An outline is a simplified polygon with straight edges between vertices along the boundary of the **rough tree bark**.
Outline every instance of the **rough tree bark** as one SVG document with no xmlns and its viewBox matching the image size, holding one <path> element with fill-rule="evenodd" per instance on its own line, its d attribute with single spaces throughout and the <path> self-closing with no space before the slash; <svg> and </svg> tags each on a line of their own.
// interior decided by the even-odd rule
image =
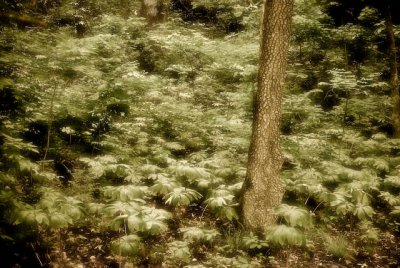
<svg viewBox="0 0 400 268">
<path fill-rule="evenodd" d="M 264 230 L 275 222 L 274 208 L 280 204 L 284 191 L 279 175 L 283 160 L 280 144 L 280 126 L 282 95 L 284 83 L 292 21 L 293 5 L 293 0 L 265 0 L 263 18 L 261 28 L 261 51 L 257 92 L 255 98 L 255 108 L 250 148 L 249 153 L 246 179 L 242 189 L 241 208 L 242 223 L 248 228 L 258 230 Z"/>
<path fill-rule="evenodd" d="M 394 132 L 393 135 L 394 138 L 400 138 L 400 106 L 399 83 L 398 74 L 397 51 L 393 27 L 392 18 L 391 12 L 390 1 L 386 1 L 385 22 L 387 37 L 389 48 L 389 53 L 390 75 L 390 79 L 389 83 L 391 90 L 391 95 L 393 104 L 392 113 L 392 123 Z"/>
</svg>

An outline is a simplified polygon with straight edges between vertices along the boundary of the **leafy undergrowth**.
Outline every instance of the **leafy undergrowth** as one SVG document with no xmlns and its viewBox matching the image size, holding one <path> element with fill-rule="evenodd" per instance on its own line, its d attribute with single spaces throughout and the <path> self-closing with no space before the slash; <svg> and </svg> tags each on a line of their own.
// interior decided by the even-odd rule
<svg viewBox="0 0 400 268">
<path fill-rule="evenodd" d="M 9 101 L 1 103 L 1 152 L 0 197 L 4 216 L 0 233 L 3 245 L 15 245 L 25 240 L 34 262 L 59 267 L 303 267 L 351 266 L 392 267 L 399 265 L 400 181 L 398 170 L 400 140 L 391 139 L 370 121 L 386 121 L 388 102 L 384 93 L 386 84 L 378 79 L 378 65 L 364 65 L 364 76 L 357 78 L 355 72 L 343 64 L 345 59 L 331 52 L 338 48 L 331 47 L 321 67 L 313 66 L 313 74 L 321 72 L 319 82 L 310 87 L 310 66 L 302 63 L 308 52 L 292 49 L 282 126 L 285 161 L 282 175 L 287 187 L 284 204 L 277 208 L 278 223 L 264 234 L 248 233 L 238 222 L 238 196 L 244 178 L 249 141 L 252 105 L 251 96 L 255 85 L 258 55 L 257 6 L 249 6 L 243 11 L 246 31 L 215 37 L 214 31 L 195 24 L 187 24 L 172 15 L 168 22 L 151 28 L 138 17 L 123 19 L 116 15 L 104 14 L 91 21 L 91 31 L 81 38 L 76 38 L 70 25 L 55 30 L 3 28 L 1 94 Z M 300 12 L 294 23 L 300 24 L 311 15 Z M 22 263 L 21 259 L 10 259 L 12 263 Z"/>
</svg>

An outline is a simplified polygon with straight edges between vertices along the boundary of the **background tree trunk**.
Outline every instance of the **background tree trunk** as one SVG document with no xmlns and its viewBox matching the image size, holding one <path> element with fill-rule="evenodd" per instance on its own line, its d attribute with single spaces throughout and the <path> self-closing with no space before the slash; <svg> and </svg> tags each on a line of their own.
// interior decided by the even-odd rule
<svg viewBox="0 0 400 268">
<path fill-rule="evenodd" d="M 275 223 L 274 208 L 280 204 L 284 191 L 279 175 L 283 160 L 280 145 L 280 126 L 282 95 L 287 62 L 287 56 L 292 22 L 293 0 L 265 0 L 261 30 L 261 53 L 258 80 L 258 88 L 256 96 L 255 110 L 246 179 L 242 190 L 243 192 L 241 203 L 242 220 L 245 226 L 251 229 L 263 230 Z"/>
<path fill-rule="evenodd" d="M 128 19 L 131 13 L 130 1 L 128 0 L 120 0 L 121 11 L 121 15 L 124 19 Z"/>
<path fill-rule="evenodd" d="M 167 19 L 168 15 L 169 7 L 169 0 L 141 0 L 141 2 L 140 15 L 146 19 L 150 25 L 157 23 L 163 22 Z"/>
<path fill-rule="evenodd" d="M 391 2 L 387 1 L 385 13 L 385 22 L 388 42 L 389 46 L 390 76 L 390 82 L 389 82 L 391 90 L 391 94 L 393 103 L 392 118 L 392 122 L 394 131 L 393 136 L 395 138 L 400 138 L 400 103 L 399 86 L 398 73 L 397 54 L 397 50 L 395 42 L 395 38 L 393 28 L 390 3 Z"/>
</svg>

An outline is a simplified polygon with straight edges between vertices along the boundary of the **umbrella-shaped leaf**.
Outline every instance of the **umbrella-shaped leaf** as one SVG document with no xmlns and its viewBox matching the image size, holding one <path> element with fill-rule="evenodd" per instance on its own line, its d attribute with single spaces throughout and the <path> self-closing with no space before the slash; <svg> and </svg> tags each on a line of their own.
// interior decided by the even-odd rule
<svg viewBox="0 0 400 268">
<path fill-rule="evenodd" d="M 368 218 L 370 218 L 375 212 L 371 206 L 360 203 L 355 206 L 353 214 L 355 215 L 361 220 Z"/>
<path fill-rule="evenodd" d="M 308 211 L 295 206 L 290 206 L 285 204 L 281 204 L 281 205 L 277 207 L 275 211 L 277 215 L 285 219 L 285 220 L 289 226 L 294 227 L 299 226 L 303 228 L 307 228 L 310 227 L 311 223 L 311 219 L 310 215 Z"/>
<path fill-rule="evenodd" d="M 72 218 L 65 214 L 57 212 L 53 212 L 50 216 L 50 227 L 55 228 L 63 228 L 68 226 L 68 225 L 73 223 Z"/>
<path fill-rule="evenodd" d="M 142 231 L 146 230 L 146 224 L 140 215 L 131 215 L 127 218 L 127 222 L 128 228 L 131 232 L 138 231 Z"/>
<path fill-rule="evenodd" d="M 269 230 L 266 236 L 267 241 L 278 246 L 301 245 L 305 245 L 305 238 L 304 234 L 297 229 L 296 228 L 284 225 L 276 225 Z"/>
<path fill-rule="evenodd" d="M 142 246 L 140 240 L 140 238 L 136 235 L 132 234 L 130 235 L 124 236 L 118 239 L 113 241 L 111 244 L 111 248 L 114 253 L 121 256 L 132 257 L 137 255 L 141 252 Z"/>
<path fill-rule="evenodd" d="M 179 187 L 174 189 L 173 190 L 173 191 L 169 193 L 164 197 L 165 201 L 166 204 L 176 206 L 186 206 L 190 204 L 192 202 L 201 198 L 202 196 L 201 194 L 194 190 L 187 188 L 183 187 Z"/>
</svg>

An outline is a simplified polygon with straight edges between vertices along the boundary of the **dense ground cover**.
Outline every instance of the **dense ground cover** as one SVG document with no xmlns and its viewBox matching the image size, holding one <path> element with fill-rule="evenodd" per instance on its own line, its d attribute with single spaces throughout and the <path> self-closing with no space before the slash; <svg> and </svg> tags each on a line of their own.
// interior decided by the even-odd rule
<svg viewBox="0 0 400 268">
<path fill-rule="evenodd" d="M 288 265 L 298 267 L 336 266 L 341 267 L 397 267 L 399 258 L 400 179 L 398 167 L 400 163 L 399 140 L 391 138 L 390 115 L 390 99 L 384 75 L 384 62 L 376 60 L 383 55 L 372 43 L 361 56 L 358 42 L 371 32 L 357 25 L 336 26 L 317 4 L 298 0 L 294 19 L 295 27 L 282 120 L 282 145 L 286 154 L 282 174 L 287 190 L 283 203 L 276 211 L 280 221 L 265 234 L 257 234 L 244 230 L 238 220 L 237 208 L 241 185 L 245 175 L 252 115 L 252 99 L 258 67 L 258 26 L 259 4 L 238 5 L 221 14 L 217 24 L 185 19 L 178 13 L 172 13 L 165 23 L 149 27 L 145 20 L 134 15 L 124 18 L 112 10 L 84 18 L 88 30 L 82 35 L 73 24 L 46 28 L 20 28 L 9 26 L 1 28 L 1 152 L 0 196 L 1 204 L 1 251 L 7 253 L 7 265 L 70 267 L 283 267 Z M 242 26 L 233 29 L 220 26 L 229 19 L 223 16 L 239 18 Z M 380 37 L 378 24 L 373 32 Z"/>
</svg>

